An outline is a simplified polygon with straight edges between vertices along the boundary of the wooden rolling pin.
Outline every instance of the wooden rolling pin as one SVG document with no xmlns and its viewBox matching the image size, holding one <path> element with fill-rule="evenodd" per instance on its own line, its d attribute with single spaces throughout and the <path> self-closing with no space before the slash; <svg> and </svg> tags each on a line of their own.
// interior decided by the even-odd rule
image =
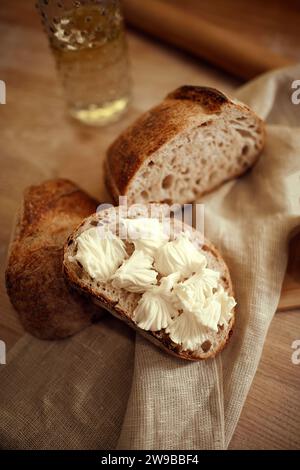
<svg viewBox="0 0 300 470">
<path fill-rule="evenodd" d="M 275 53 L 253 41 L 252 42 L 230 31 L 226 30 L 184 10 L 164 1 L 158 0 L 123 0 L 123 8 L 126 21 L 131 25 L 154 36 L 206 60 L 243 79 L 249 79 L 269 70 L 286 66 L 292 63 L 292 60 Z"/>
</svg>

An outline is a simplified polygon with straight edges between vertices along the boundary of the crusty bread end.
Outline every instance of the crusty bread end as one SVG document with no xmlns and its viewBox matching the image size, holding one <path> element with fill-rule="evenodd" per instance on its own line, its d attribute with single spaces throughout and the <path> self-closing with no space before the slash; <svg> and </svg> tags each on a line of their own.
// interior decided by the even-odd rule
<svg viewBox="0 0 300 470">
<path fill-rule="evenodd" d="M 9 250 L 8 262 L 6 270 L 6 288 L 12 304 L 16 310 L 25 329 L 33 335 L 43 339 L 59 339 L 72 335 L 100 318 L 103 312 L 92 303 L 66 284 L 62 271 L 63 251 L 63 245 L 70 234 L 83 219 L 96 210 L 98 203 L 70 181 L 61 179 L 54 179 L 26 189 Z"/>
</svg>

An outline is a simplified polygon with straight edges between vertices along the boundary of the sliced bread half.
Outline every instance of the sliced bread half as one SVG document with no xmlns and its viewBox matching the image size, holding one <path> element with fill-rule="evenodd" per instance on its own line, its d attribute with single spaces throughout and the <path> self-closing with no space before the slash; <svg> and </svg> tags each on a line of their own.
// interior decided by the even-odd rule
<svg viewBox="0 0 300 470">
<path fill-rule="evenodd" d="M 223 349 L 231 335 L 234 322 L 234 309 L 230 319 L 226 325 L 218 326 L 217 331 L 209 330 L 202 344 L 195 350 L 184 349 L 181 344 L 174 343 L 164 328 L 159 331 L 147 331 L 138 327 L 133 320 L 133 313 L 137 306 L 142 294 L 129 291 L 119 287 L 115 287 L 112 281 L 98 282 L 91 278 L 80 262 L 76 261 L 78 246 L 77 240 L 82 233 L 94 227 L 105 227 L 118 236 L 120 226 L 116 222 L 123 218 L 133 218 L 143 217 L 144 209 L 140 210 L 139 205 L 135 204 L 128 215 L 125 207 L 112 207 L 104 210 L 85 219 L 69 238 L 65 246 L 63 266 L 66 278 L 73 287 L 89 296 L 98 305 L 106 309 L 115 316 L 136 330 L 158 346 L 174 356 L 189 360 L 197 360 L 206 359 L 214 356 Z M 220 283 L 227 294 L 233 295 L 232 283 L 228 269 L 222 257 L 215 247 L 207 240 L 203 240 L 203 235 L 180 220 L 173 218 L 169 220 L 171 228 L 170 240 L 175 239 L 177 235 L 183 231 L 188 233 L 189 238 L 196 247 L 205 257 L 207 261 L 207 267 L 220 273 Z M 133 247 L 132 242 L 125 240 L 125 245 L 128 255 L 132 255 Z M 162 218 L 158 213 L 157 218 Z"/>
<path fill-rule="evenodd" d="M 214 89 L 205 87 L 183 86 L 168 95 L 163 102 L 144 114 L 117 138 L 108 150 L 105 166 L 106 170 L 106 185 L 117 204 L 119 195 L 127 196 L 129 204 L 140 202 L 147 203 L 151 202 L 188 203 L 211 191 L 226 181 L 242 174 L 255 163 L 264 145 L 264 123 L 249 107 L 239 102 L 231 100 L 222 93 Z"/>
</svg>

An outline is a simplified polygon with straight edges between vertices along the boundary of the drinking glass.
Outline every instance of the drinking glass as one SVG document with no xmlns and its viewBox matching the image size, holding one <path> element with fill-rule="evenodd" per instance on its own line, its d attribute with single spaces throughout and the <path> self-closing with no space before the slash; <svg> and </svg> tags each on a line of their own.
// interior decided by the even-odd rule
<svg viewBox="0 0 300 470">
<path fill-rule="evenodd" d="M 36 5 L 40 13 L 44 28 L 48 35 L 51 48 L 55 57 L 58 71 L 61 78 L 70 114 L 75 118 L 87 124 L 98 125 L 103 125 L 116 120 L 127 107 L 130 96 L 130 83 L 127 48 L 123 21 L 119 0 L 39 0 Z"/>
</svg>

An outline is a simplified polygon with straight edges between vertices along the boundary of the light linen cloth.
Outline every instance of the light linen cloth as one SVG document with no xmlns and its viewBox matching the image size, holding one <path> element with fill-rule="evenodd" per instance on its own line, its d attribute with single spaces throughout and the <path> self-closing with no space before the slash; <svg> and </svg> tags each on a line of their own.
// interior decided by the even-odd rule
<svg viewBox="0 0 300 470">
<path fill-rule="evenodd" d="M 266 333 L 277 307 L 287 262 L 289 233 L 300 224 L 300 107 L 291 101 L 293 79 L 300 79 L 300 66 L 262 76 L 240 89 L 235 96 L 248 104 L 268 122 L 266 146 L 257 165 L 243 177 L 228 183 L 205 198 L 205 233 L 220 249 L 230 268 L 238 304 L 234 334 L 227 348 L 216 358 L 204 362 L 188 363 L 169 356 L 131 331 L 124 325 L 108 315 L 103 321 L 68 340 L 57 342 L 40 341 L 27 335 L 20 340 L 9 355 L 7 365 L 0 368 L 0 448 L 54 449 L 226 449 L 231 439 L 260 359 Z"/>
</svg>

